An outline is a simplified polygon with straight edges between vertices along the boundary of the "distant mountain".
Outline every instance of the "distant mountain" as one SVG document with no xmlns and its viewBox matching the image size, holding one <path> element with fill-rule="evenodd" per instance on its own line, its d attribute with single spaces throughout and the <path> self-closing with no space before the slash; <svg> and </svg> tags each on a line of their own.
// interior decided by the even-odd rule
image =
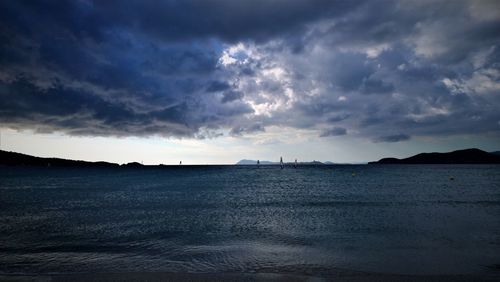
<svg viewBox="0 0 500 282">
<path fill-rule="evenodd" d="M 311 162 L 300 162 L 297 164 L 306 165 L 323 165 L 325 164 L 319 161 L 313 161 Z"/>
<path fill-rule="evenodd" d="M 126 167 L 135 168 L 142 167 L 144 166 L 140 163 L 136 162 L 132 162 L 125 164 L 121 165 L 122 167 Z"/>
<path fill-rule="evenodd" d="M 324 163 L 323 161 L 323 164 L 328 165 L 364 165 L 368 163 L 366 162 L 343 162 L 337 163 L 329 161 L 325 161 Z"/>
<path fill-rule="evenodd" d="M 244 159 L 237 162 L 236 165 L 255 165 L 257 164 L 257 160 L 250 160 Z M 279 164 L 279 162 L 264 161 L 260 161 L 261 166 L 262 165 Z"/>
<path fill-rule="evenodd" d="M 500 156 L 492 153 L 489 153 L 475 148 L 471 149 L 459 150 L 446 153 L 423 153 L 407 158 L 402 159 L 392 158 L 384 158 L 378 161 L 368 163 L 371 164 L 500 164 Z"/>
<path fill-rule="evenodd" d="M 114 163 L 104 162 L 90 162 L 78 160 L 72 160 L 56 158 L 46 158 L 36 157 L 24 154 L 19 153 L 0 150 L 0 165 L 13 166 L 33 166 L 56 167 L 119 167 L 119 165 Z"/>
<path fill-rule="evenodd" d="M 255 165 L 257 164 L 257 160 L 253 160 L 243 159 L 236 163 L 236 165 Z M 299 162 L 296 164 L 301 165 L 323 165 L 328 163 L 324 163 L 317 161 L 312 161 L 310 162 Z M 260 161 L 260 165 L 279 165 L 279 162 L 265 161 Z M 292 165 L 295 163 L 293 162 L 286 162 L 283 164 L 288 165 Z M 329 162 L 329 164 L 334 164 L 331 162 Z"/>
<path fill-rule="evenodd" d="M 500 156 L 500 151 L 493 151 L 495 152 L 490 152 L 490 154 L 492 154 Z"/>
</svg>

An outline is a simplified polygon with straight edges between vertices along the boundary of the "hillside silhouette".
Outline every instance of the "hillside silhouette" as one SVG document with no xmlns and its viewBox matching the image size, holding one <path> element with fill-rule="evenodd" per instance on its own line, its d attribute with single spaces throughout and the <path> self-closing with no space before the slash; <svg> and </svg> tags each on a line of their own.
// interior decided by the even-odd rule
<svg viewBox="0 0 500 282">
<path fill-rule="evenodd" d="M 421 153 L 408 158 L 401 159 L 395 158 L 384 158 L 378 161 L 368 163 L 371 164 L 500 164 L 500 156 L 496 154 L 483 151 L 479 149 L 474 148 L 472 149 L 458 150 L 453 152 L 441 153 L 434 152 L 432 153 Z"/>
<path fill-rule="evenodd" d="M 100 161 L 101 162 L 92 162 L 77 160 L 72 160 L 57 158 L 47 158 L 37 157 L 29 155 L 19 153 L 0 150 L 0 165 L 13 166 L 32 166 L 55 167 L 119 167 L 119 164 Z"/>
</svg>

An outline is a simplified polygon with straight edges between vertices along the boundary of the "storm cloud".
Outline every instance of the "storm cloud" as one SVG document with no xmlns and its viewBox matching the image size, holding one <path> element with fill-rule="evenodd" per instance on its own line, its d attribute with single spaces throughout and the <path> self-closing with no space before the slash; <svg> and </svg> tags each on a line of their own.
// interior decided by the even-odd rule
<svg viewBox="0 0 500 282">
<path fill-rule="evenodd" d="M 8 128 L 91 136 L 159 136 L 187 138 L 214 138 L 224 135 L 237 137 L 265 132 L 266 127 L 308 129 L 323 137 L 348 134 L 376 142 L 401 142 L 415 136 L 443 136 L 459 134 L 500 134 L 500 4 L 496 1 L 330 1 L 323 0 L 233 1 L 226 0 L 190 1 L 41 1 L 3 1 L 0 5 L 0 124 Z"/>
<path fill-rule="evenodd" d="M 347 134 L 347 130 L 345 128 L 339 127 L 333 127 L 335 128 L 328 129 L 322 132 L 320 136 L 321 137 L 338 136 L 345 135 Z"/>
<path fill-rule="evenodd" d="M 397 135 L 392 135 L 380 136 L 374 139 L 374 142 L 387 142 L 392 143 L 397 142 L 406 141 L 410 139 L 410 136 L 409 136 L 405 134 L 395 134 Z"/>
</svg>

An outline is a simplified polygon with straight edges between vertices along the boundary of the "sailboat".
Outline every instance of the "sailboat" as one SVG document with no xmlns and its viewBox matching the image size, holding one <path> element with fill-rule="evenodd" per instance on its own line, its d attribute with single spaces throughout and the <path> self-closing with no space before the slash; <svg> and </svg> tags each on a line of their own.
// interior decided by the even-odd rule
<svg viewBox="0 0 500 282">
<path fill-rule="evenodd" d="M 281 156 L 280 158 L 280 166 L 282 170 L 284 167 L 283 161 Z"/>
<path fill-rule="evenodd" d="M 261 161 L 257 160 L 257 167 L 260 167 L 260 162 Z"/>
<path fill-rule="evenodd" d="M 297 159 L 295 159 L 294 168 L 297 168 Z"/>
</svg>

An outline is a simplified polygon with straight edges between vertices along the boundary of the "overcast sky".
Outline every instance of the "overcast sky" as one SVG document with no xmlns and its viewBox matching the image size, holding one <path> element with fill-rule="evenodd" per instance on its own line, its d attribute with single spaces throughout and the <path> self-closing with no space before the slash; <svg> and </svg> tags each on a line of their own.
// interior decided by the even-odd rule
<svg viewBox="0 0 500 282">
<path fill-rule="evenodd" d="M 287 0 L 121 1 L 60 0 L 56 1 L 0 1 L 0 120 L 2 149 L 37 155 L 120 162 L 139 161 L 146 163 L 233 163 L 243 158 L 275 160 L 282 156 L 287 160 L 330 160 L 336 162 L 356 162 L 373 160 L 387 156 L 403 157 L 423 151 L 444 151 L 472 147 L 491 151 L 500 149 L 500 1 L 376 1 Z"/>
</svg>

